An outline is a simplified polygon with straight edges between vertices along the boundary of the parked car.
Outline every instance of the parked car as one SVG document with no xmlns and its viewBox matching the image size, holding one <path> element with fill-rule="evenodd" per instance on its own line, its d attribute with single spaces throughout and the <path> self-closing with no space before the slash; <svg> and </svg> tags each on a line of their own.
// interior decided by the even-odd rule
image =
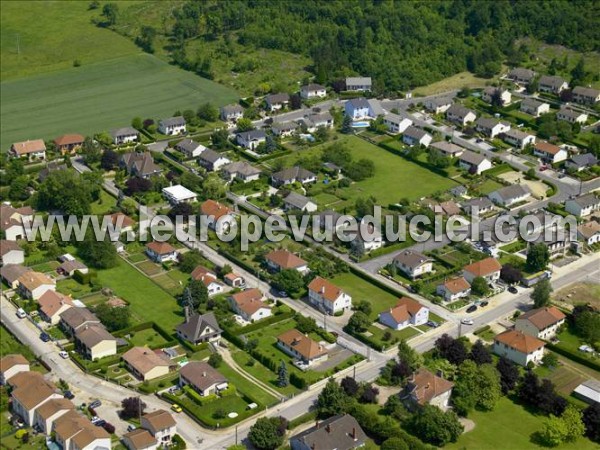
<svg viewBox="0 0 600 450">
<path fill-rule="evenodd" d="M 173 404 L 171 407 L 171 410 L 177 413 L 181 413 L 182 412 L 182 408 L 177 404 Z"/>
<path fill-rule="evenodd" d="M 40 334 L 40 338 L 43 342 L 47 342 L 50 341 L 50 337 L 47 333 L 43 332 Z"/>
<path fill-rule="evenodd" d="M 127 432 L 130 432 L 135 430 L 138 428 L 135 425 L 131 424 L 127 427 Z"/>
<path fill-rule="evenodd" d="M 102 402 L 100 400 L 96 399 L 89 404 L 89 408 L 95 409 L 101 406 L 102 404 Z"/>
<path fill-rule="evenodd" d="M 65 391 L 64 392 L 64 397 L 70 400 L 71 400 L 75 397 L 73 393 L 69 390 Z"/>
<path fill-rule="evenodd" d="M 438 322 L 432 321 L 428 321 L 426 324 L 430 327 L 435 328 L 439 327 L 440 324 Z"/>
<path fill-rule="evenodd" d="M 480 303 L 479 306 L 482 307 L 486 307 L 489 303 L 488 301 L 484 301 Z"/>
<path fill-rule="evenodd" d="M 64 359 L 68 359 L 69 357 L 69 356 L 68 352 L 64 351 L 60 351 L 59 354 L 60 357 Z"/>
<path fill-rule="evenodd" d="M 512 286 L 511 286 L 507 288 L 508 292 L 513 293 L 511 294 L 516 294 L 518 293 L 518 289 L 516 287 Z"/>
<path fill-rule="evenodd" d="M 105 420 L 101 419 L 99 420 L 95 422 L 94 421 L 94 425 L 100 427 L 104 426 L 107 422 Z"/>
<path fill-rule="evenodd" d="M 466 311 L 467 313 L 471 313 L 477 310 L 477 305 L 471 305 Z"/>
<path fill-rule="evenodd" d="M 27 315 L 25 311 L 22 308 L 18 308 L 16 312 L 17 317 L 19 317 L 21 319 L 25 318 Z"/>
<path fill-rule="evenodd" d="M 463 318 L 462 320 L 461 318 L 461 323 L 465 325 L 473 325 L 474 323 L 475 322 L 471 319 L 467 318 Z"/>
</svg>

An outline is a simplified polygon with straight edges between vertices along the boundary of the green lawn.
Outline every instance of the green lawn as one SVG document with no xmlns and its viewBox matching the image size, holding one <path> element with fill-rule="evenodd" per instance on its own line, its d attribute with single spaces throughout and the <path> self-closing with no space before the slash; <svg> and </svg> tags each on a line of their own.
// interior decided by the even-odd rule
<svg viewBox="0 0 600 450">
<path fill-rule="evenodd" d="M 477 186 L 477 190 L 483 195 L 486 195 L 503 187 L 503 185 L 493 180 L 489 179 L 487 179 L 481 184 Z"/>
<path fill-rule="evenodd" d="M 447 450 L 480 450 L 515 449 L 523 450 L 547 448 L 536 444 L 532 435 L 542 428 L 544 416 L 536 416 L 530 413 L 526 409 L 507 398 L 502 396 L 493 412 L 483 412 L 475 411 L 469 414 L 469 418 L 475 422 L 475 428 L 471 431 L 462 435 L 457 442 L 443 447 Z M 581 438 L 574 443 L 562 444 L 559 448 L 563 450 L 584 450 L 597 448 L 597 446 L 587 439 Z"/>
<path fill-rule="evenodd" d="M 183 314 L 175 298 L 170 295 L 130 265 L 119 259 L 117 266 L 111 269 L 98 271 L 98 278 L 102 285 L 111 288 L 116 295 L 128 301 L 132 312 L 140 322 L 153 321 L 169 331 L 173 330 L 175 326 L 183 321 Z"/>
<path fill-rule="evenodd" d="M 273 388 L 285 395 L 290 395 L 298 392 L 299 390 L 291 384 L 285 387 L 280 387 L 277 385 L 278 377 L 276 374 L 258 362 L 252 357 L 245 352 L 240 350 L 233 353 L 233 357 L 237 364 L 246 372 L 258 379 L 269 385 Z"/>
<path fill-rule="evenodd" d="M 167 342 L 161 335 L 152 328 L 148 328 L 146 329 L 134 332 L 130 340 L 131 343 L 135 346 L 152 346 L 153 348 L 158 345 L 161 345 Z"/>
<path fill-rule="evenodd" d="M 145 254 L 146 253 L 133 253 L 135 254 L 131 254 L 126 258 L 133 263 L 137 263 L 148 260 Z"/>
<path fill-rule="evenodd" d="M 57 281 L 57 291 L 66 295 L 70 295 L 74 298 L 79 298 L 91 292 L 91 287 L 87 284 L 83 285 L 71 278 L 68 278 Z"/>
<path fill-rule="evenodd" d="M 357 303 L 358 301 L 367 300 L 372 306 L 372 313 L 370 317 L 373 321 L 377 320 L 378 314 L 383 311 L 396 306 L 398 297 L 385 291 L 349 272 L 335 275 L 331 281 L 338 286 L 346 291 L 352 296 L 353 302 Z"/>
<path fill-rule="evenodd" d="M 103 189 L 100 192 L 100 198 L 95 202 L 91 203 L 91 214 L 100 215 L 108 213 L 117 203 L 117 199 L 112 196 Z"/>
<path fill-rule="evenodd" d="M 258 386 L 250 382 L 232 369 L 230 366 L 223 362 L 218 368 L 217 370 L 221 373 L 232 383 L 236 386 L 238 393 L 248 396 L 252 400 L 264 405 L 268 405 L 269 406 L 276 403 L 277 399 L 267 392 Z"/>
<path fill-rule="evenodd" d="M 172 115 L 175 110 L 194 109 L 203 102 L 211 102 L 216 105 L 222 105 L 234 101 L 237 97 L 234 91 L 171 65 L 151 55 L 137 54 L 25 78 L 2 82 L 0 92 L 2 97 L 1 120 L 2 126 L 1 149 L 6 150 L 13 141 L 37 138 L 52 139 L 62 133 L 73 132 L 91 134 L 129 125 L 135 116 L 158 118 Z"/>
<path fill-rule="evenodd" d="M 21 354 L 29 360 L 33 360 L 35 356 L 33 352 L 28 347 L 23 345 L 2 325 L 0 325 L 0 354 L 4 355 L 16 353 Z"/>
</svg>

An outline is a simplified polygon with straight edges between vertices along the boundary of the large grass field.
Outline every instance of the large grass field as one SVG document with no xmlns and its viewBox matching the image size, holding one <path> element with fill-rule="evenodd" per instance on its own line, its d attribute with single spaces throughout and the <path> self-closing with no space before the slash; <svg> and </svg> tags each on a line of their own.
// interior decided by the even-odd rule
<svg viewBox="0 0 600 450">
<path fill-rule="evenodd" d="M 205 101 L 221 106 L 236 99 L 234 91 L 168 64 L 149 54 L 138 54 L 34 76 L 23 79 L 3 82 L 1 86 L 1 149 L 5 150 L 15 141 L 38 138 L 52 139 L 63 133 L 75 132 L 87 135 L 129 125 L 134 116 L 157 118 L 172 115 L 176 110 L 193 109 Z"/>
<path fill-rule="evenodd" d="M 537 444 L 534 438 L 534 433 L 541 430 L 544 416 L 537 416 L 529 413 L 525 408 L 502 396 L 493 412 L 482 412 L 476 411 L 470 414 L 468 418 L 475 422 L 475 428 L 471 431 L 462 435 L 457 442 L 443 447 L 448 450 L 480 450 L 513 449 L 526 450 L 547 448 Z M 576 442 L 563 444 L 559 448 L 563 450 L 584 450 L 598 448 L 588 439 L 580 438 Z"/>
</svg>

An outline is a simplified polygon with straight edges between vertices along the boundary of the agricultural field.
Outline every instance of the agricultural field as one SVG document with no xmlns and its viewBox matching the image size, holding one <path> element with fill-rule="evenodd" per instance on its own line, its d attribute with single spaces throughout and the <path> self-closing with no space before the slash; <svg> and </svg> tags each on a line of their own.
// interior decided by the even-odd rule
<svg viewBox="0 0 600 450">
<path fill-rule="evenodd" d="M 600 308 L 600 285 L 589 283 L 576 283 L 576 284 L 566 287 L 558 291 L 553 294 L 553 299 L 573 305 L 584 303 L 588 303 L 596 308 Z"/>
<path fill-rule="evenodd" d="M 425 96 L 447 92 L 453 90 L 459 90 L 464 87 L 475 88 L 480 88 L 485 86 L 491 80 L 480 78 L 469 72 L 462 72 L 443 79 L 439 81 L 426 86 L 419 87 L 414 90 L 412 94 L 419 96 Z"/>
</svg>

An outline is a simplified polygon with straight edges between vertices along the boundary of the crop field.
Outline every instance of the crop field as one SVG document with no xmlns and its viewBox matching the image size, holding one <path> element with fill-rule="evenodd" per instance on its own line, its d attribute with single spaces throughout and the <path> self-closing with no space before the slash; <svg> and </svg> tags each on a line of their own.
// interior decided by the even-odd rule
<svg viewBox="0 0 600 450">
<path fill-rule="evenodd" d="M 216 105 L 223 105 L 236 99 L 235 92 L 227 88 L 170 65 L 150 55 L 139 54 L 26 78 L 1 83 L 2 104 L 0 119 L 2 124 L 1 131 L 1 147 L 4 151 L 15 141 L 38 138 L 52 139 L 63 133 L 73 132 L 91 134 L 129 125 L 135 116 L 157 118 L 172 115 L 175 110 L 194 109 L 203 102 L 211 102 Z"/>
</svg>

